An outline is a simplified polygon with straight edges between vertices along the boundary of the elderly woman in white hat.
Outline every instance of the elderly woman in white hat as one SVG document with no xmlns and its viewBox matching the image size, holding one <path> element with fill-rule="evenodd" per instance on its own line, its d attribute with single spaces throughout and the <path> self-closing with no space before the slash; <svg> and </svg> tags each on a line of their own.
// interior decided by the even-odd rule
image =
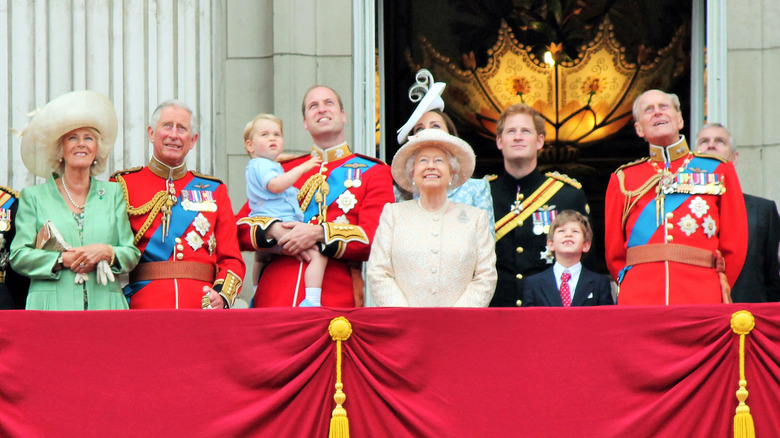
<svg viewBox="0 0 780 438">
<path fill-rule="evenodd" d="M 420 102 L 408 120 L 397 132 L 397 141 L 401 146 L 407 141 L 410 135 L 414 135 L 425 129 L 440 129 L 454 136 L 458 136 L 456 128 L 450 117 L 444 111 L 444 102 L 441 96 L 447 84 L 441 82 L 434 82 L 431 73 L 426 69 L 421 69 L 415 76 L 416 82 L 409 90 L 409 98 L 414 102 Z M 494 219 L 493 202 L 488 180 L 484 178 L 479 179 L 469 178 L 460 186 L 448 192 L 448 196 L 451 201 L 462 203 L 480 208 L 487 212 L 491 231 L 494 235 Z M 397 192 L 397 199 L 409 199 L 408 193 Z"/>
<path fill-rule="evenodd" d="M 119 184 L 96 180 L 93 176 L 102 172 L 117 135 L 117 118 L 112 104 L 105 96 L 93 91 L 78 91 L 65 94 L 53 100 L 34 116 L 22 133 L 21 151 L 24 164 L 32 173 L 47 179 L 45 183 L 22 189 L 17 216 L 17 232 L 11 246 L 10 263 L 15 270 L 31 278 L 26 309 L 47 310 L 85 310 L 128 309 L 128 303 L 113 275 L 130 271 L 138 262 L 141 253 L 134 245 L 132 232 L 127 216 L 125 199 Z"/>
<path fill-rule="evenodd" d="M 458 187 L 472 175 L 476 163 L 472 148 L 464 141 L 437 129 L 427 129 L 412 137 L 396 154 L 392 163 L 393 178 L 400 187 L 419 195 L 419 199 L 385 205 L 374 239 L 368 265 L 368 287 L 377 306 L 437 307 L 441 306 L 486 307 L 493 296 L 497 279 L 495 264 L 494 238 L 491 234 L 487 214 L 484 210 L 450 201 L 447 196 L 448 190 Z"/>
</svg>

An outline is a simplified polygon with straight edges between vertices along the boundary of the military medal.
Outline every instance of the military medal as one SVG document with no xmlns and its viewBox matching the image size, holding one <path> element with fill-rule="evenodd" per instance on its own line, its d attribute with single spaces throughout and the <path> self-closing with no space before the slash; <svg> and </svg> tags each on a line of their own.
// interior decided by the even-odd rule
<svg viewBox="0 0 780 438">
<path fill-rule="evenodd" d="M 195 218 L 192 223 L 194 227 L 200 234 L 200 235 L 205 237 L 205 235 L 208 231 L 210 227 L 210 224 L 208 220 L 202 213 L 198 213 L 198 214 Z"/>
<path fill-rule="evenodd" d="M 208 246 L 209 254 L 212 256 L 217 246 L 217 242 L 214 234 L 212 232 L 212 234 L 208 242 Z"/>
<path fill-rule="evenodd" d="M 343 182 L 344 186 L 348 189 L 352 187 L 353 185 L 352 177 L 353 169 L 347 169 L 346 172 L 346 177 L 344 183 Z"/>
<path fill-rule="evenodd" d="M 347 190 L 339 195 L 336 202 L 339 208 L 345 213 L 349 212 L 350 210 L 354 208 L 357 203 L 357 200 L 354 194 L 353 194 Z"/>
<path fill-rule="evenodd" d="M 10 214 L 12 212 L 8 209 L 0 208 L 0 232 L 4 232 L 10 229 L 11 218 Z"/>
<path fill-rule="evenodd" d="M 520 214 L 523 210 L 522 201 L 524 197 L 524 196 L 520 191 L 520 187 L 518 184 L 517 188 L 516 199 L 510 207 L 510 211 L 516 214 Z"/>
<path fill-rule="evenodd" d="M 357 169 L 354 169 L 354 177 L 352 181 L 352 183 L 353 187 L 359 188 L 362 184 L 362 171 L 363 170 L 355 168 Z"/>
<path fill-rule="evenodd" d="M 206 190 L 181 190 L 182 206 L 185 210 L 203 212 L 214 212 L 217 210 L 216 203 L 213 197 L 213 192 Z"/>
<path fill-rule="evenodd" d="M 192 230 L 187 234 L 185 239 L 191 248 L 195 251 L 199 249 L 199 248 L 203 246 L 204 242 L 201 237 L 196 231 Z"/>
<path fill-rule="evenodd" d="M 557 215 L 557 210 L 548 210 L 546 211 L 538 211 L 533 214 L 533 226 L 532 230 L 535 235 L 540 235 L 544 234 L 549 233 L 550 227 L 553 220 Z"/>
</svg>

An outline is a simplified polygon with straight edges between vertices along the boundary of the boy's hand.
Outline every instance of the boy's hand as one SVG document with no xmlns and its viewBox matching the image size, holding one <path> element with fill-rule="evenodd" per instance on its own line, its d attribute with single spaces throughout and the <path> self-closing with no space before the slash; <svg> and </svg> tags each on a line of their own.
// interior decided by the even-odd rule
<svg viewBox="0 0 780 438">
<path fill-rule="evenodd" d="M 309 171 L 320 166 L 322 162 L 321 158 L 317 157 L 311 157 L 310 159 L 305 162 L 301 165 L 305 170 L 304 173 Z"/>
</svg>

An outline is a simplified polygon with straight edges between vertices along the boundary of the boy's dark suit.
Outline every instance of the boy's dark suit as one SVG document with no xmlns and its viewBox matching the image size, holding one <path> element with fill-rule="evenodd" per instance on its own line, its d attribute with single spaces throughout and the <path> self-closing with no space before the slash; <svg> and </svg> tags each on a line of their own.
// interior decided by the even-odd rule
<svg viewBox="0 0 780 438">
<path fill-rule="evenodd" d="M 573 297 L 571 306 L 585 306 L 608 305 L 614 304 L 609 281 L 606 276 L 597 274 L 583 267 Z M 551 267 L 544 271 L 527 278 L 525 284 L 523 307 L 540 306 L 563 307 L 553 268 Z"/>
</svg>

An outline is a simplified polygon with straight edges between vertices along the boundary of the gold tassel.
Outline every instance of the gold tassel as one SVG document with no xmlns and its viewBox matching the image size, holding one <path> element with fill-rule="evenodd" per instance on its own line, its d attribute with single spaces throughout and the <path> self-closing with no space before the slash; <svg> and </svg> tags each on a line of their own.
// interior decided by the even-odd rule
<svg viewBox="0 0 780 438">
<path fill-rule="evenodd" d="M 744 349 L 745 337 L 755 326 L 755 320 L 752 314 L 747 311 L 744 310 L 733 313 L 731 320 L 731 327 L 735 334 L 740 335 L 739 344 L 739 388 L 736 392 L 736 396 L 739 402 L 734 419 L 733 429 L 734 433 L 734 438 L 755 438 L 755 429 L 753 420 L 748 406 L 745 402 L 748 396 L 747 385 L 744 368 L 745 362 L 745 353 Z"/>
<path fill-rule="evenodd" d="M 336 317 L 330 323 L 328 329 L 331 338 L 336 342 L 337 356 L 335 393 L 334 398 L 336 406 L 332 413 L 332 417 L 330 423 L 329 438 L 349 438 L 349 425 L 346 411 L 343 407 L 346 397 L 343 391 L 343 384 L 341 378 L 342 355 L 341 353 L 342 341 L 346 341 L 350 336 L 352 332 L 352 328 L 350 323 L 345 317 Z"/>
</svg>

